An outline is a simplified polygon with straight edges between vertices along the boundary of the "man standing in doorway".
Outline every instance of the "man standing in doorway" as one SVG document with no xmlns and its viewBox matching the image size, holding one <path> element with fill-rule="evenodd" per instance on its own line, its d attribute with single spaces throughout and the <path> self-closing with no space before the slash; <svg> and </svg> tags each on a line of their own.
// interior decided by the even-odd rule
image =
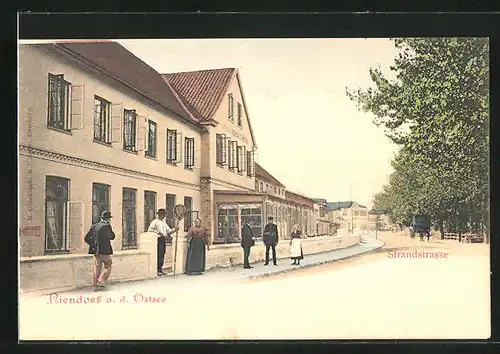
<svg viewBox="0 0 500 354">
<path fill-rule="evenodd" d="M 241 234 L 242 236 L 241 245 L 243 249 L 244 255 L 244 269 L 250 269 L 254 267 L 250 266 L 249 259 L 250 251 L 251 247 L 255 244 L 252 231 L 251 226 L 248 222 L 242 221 L 242 225 Z"/>
<path fill-rule="evenodd" d="M 103 211 L 100 217 L 101 217 L 100 221 L 92 226 L 86 235 L 84 240 L 89 246 L 89 254 L 94 254 L 93 281 L 94 289 L 99 290 L 104 288 L 107 280 L 109 278 L 112 266 L 112 261 L 111 256 L 113 253 L 112 247 L 110 241 L 115 239 L 115 235 L 110 224 L 112 216 L 109 211 Z"/>
<path fill-rule="evenodd" d="M 266 256 L 264 265 L 269 265 L 269 251 L 272 247 L 272 253 L 273 261 L 274 265 L 277 265 L 276 252 L 275 248 L 278 242 L 278 230 L 276 224 L 273 223 L 273 217 L 268 217 L 268 222 L 265 226 L 263 236 L 263 241 L 266 246 Z"/>
<path fill-rule="evenodd" d="M 157 234 L 157 272 L 158 276 L 164 275 L 163 268 L 165 256 L 166 248 L 166 243 L 172 240 L 171 234 L 175 232 L 179 229 L 178 226 L 174 229 L 171 229 L 167 224 L 165 220 L 166 216 L 166 210 L 162 208 L 157 211 L 157 217 L 151 223 L 148 229 L 148 232 L 153 232 Z"/>
</svg>

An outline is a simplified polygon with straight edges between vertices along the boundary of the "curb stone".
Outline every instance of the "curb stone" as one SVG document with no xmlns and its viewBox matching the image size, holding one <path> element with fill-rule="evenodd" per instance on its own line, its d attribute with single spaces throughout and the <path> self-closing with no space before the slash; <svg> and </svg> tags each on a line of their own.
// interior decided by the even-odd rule
<svg viewBox="0 0 500 354">
<path fill-rule="evenodd" d="M 330 260 L 322 261 L 310 264 L 299 266 L 301 267 L 291 268 L 287 269 L 278 271 L 270 272 L 265 273 L 251 276 L 247 278 L 251 280 L 256 279 L 292 272 L 300 270 L 314 267 L 322 265 L 336 262 L 342 260 L 353 258 L 362 255 L 372 253 L 381 249 L 386 246 L 385 240 L 380 240 L 384 243 L 380 246 L 378 246 L 371 249 L 354 254 L 343 256 L 337 257 Z"/>
</svg>

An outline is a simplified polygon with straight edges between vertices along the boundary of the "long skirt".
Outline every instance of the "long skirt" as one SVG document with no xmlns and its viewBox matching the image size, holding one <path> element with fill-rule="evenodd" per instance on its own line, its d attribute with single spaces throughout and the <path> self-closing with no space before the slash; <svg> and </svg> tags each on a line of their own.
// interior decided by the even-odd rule
<svg viewBox="0 0 500 354">
<path fill-rule="evenodd" d="M 305 257 L 303 257 L 303 253 L 301 245 L 301 240 L 297 238 L 293 238 L 292 241 L 290 253 L 291 255 L 291 259 L 296 260 L 301 260 Z"/>
<path fill-rule="evenodd" d="M 192 238 L 188 247 L 187 257 L 186 262 L 186 274 L 200 273 L 204 272 L 205 268 L 206 256 L 206 248 L 204 241 L 201 239 L 193 237 L 195 238 Z"/>
</svg>

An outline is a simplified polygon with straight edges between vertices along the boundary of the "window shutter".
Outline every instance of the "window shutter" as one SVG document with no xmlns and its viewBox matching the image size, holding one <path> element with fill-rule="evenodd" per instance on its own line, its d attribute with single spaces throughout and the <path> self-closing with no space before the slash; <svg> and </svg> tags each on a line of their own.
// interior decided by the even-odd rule
<svg viewBox="0 0 500 354">
<path fill-rule="evenodd" d="M 84 126 L 84 97 L 85 85 L 80 85 L 78 86 L 70 86 L 71 94 L 71 115 L 70 130 L 82 130 Z"/>
<path fill-rule="evenodd" d="M 234 169 L 235 168 L 237 167 L 237 141 L 232 141 L 231 144 L 231 163 L 230 168 Z"/>
<path fill-rule="evenodd" d="M 147 148 L 148 135 L 147 128 L 147 118 L 143 116 L 137 116 L 136 120 L 137 132 L 136 136 L 137 138 L 137 143 L 136 147 L 137 151 L 145 151 Z"/>
<path fill-rule="evenodd" d="M 111 142 L 113 143 L 120 142 L 122 138 L 123 116 L 123 105 L 124 104 L 121 103 L 117 104 L 112 104 L 111 107 Z"/>
<path fill-rule="evenodd" d="M 84 234 L 84 206 L 82 201 L 68 201 L 69 212 L 68 233 L 68 250 L 75 250 L 76 246 L 80 246 L 79 240 L 83 240 Z"/>
<path fill-rule="evenodd" d="M 254 153 L 254 151 L 248 151 L 247 154 L 247 173 L 249 177 L 254 177 L 255 175 Z"/>
<path fill-rule="evenodd" d="M 229 151 L 231 147 L 231 141 L 229 137 L 228 137 L 223 140 L 223 155 L 224 153 L 223 165 L 228 165 L 229 167 L 231 163 L 230 158 L 231 158 L 230 151 Z"/>
<path fill-rule="evenodd" d="M 195 164 L 195 139 L 193 138 L 191 138 L 190 141 L 191 146 L 190 151 L 190 159 L 191 157 L 190 164 L 191 168 L 194 168 Z"/>
<path fill-rule="evenodd" d="M 242 146 L 241 159 L 241 172 L 244 172 L 246 169 L 246 147 L 244 146 Z"/>
<path fill-rule="evenodd" d="M 182 141 L 183 143 L 182 137 L 182 133 L 176 133 L 176 161 L 174 161 L 178 163 L 182 162 Z"/>
</svg>

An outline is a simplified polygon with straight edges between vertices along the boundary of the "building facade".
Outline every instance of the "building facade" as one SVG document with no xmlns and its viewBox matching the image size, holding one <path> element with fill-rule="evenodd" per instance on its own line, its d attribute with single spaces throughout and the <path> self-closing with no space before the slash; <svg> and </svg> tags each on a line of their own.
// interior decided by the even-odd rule
<svg viewBox="0 0 500 354">
<path fill-rule="evenodd" d="M 201 135 L 202 164 L 201 169 L 201 197 L 200 216 L 203 222 L 211 232 L 212 241 L 216 244 L 238 242 L 241 232 L 241 220 L 251 218 L 255 235 L 261 234 L 263 225 L 264 194 L 255 191 L 255 155 L 257 147 L 243 93 L 240 76 L 236 68 L 220 69 L 166 74 L 162 77 L 173 89 L 184 104 L 205 129 Z"/>
<path fill-rule="evenodd" d="M 205 128 L 192 117 L 158 73 L 117 43 L 111 42 L 86 43 L 21 44 L 19 48 L 19 145 L 20 235 L 21 257 L 60 254 L 85 253 L 87 249 L 82 237 L 104 209 L 111 211 L 116 238 L 112 243 L 115 252 L 127 252 L 137 248 L 137 238 L 147 227 L 159 207 L 167 207 L 169 222 L 173 225 L 173 205 L 184 204 L 189 212 L 179 225 L 181 230 L 187 230 L 201 205 L 200 166 L 200 149 Z"/>
</svg>

